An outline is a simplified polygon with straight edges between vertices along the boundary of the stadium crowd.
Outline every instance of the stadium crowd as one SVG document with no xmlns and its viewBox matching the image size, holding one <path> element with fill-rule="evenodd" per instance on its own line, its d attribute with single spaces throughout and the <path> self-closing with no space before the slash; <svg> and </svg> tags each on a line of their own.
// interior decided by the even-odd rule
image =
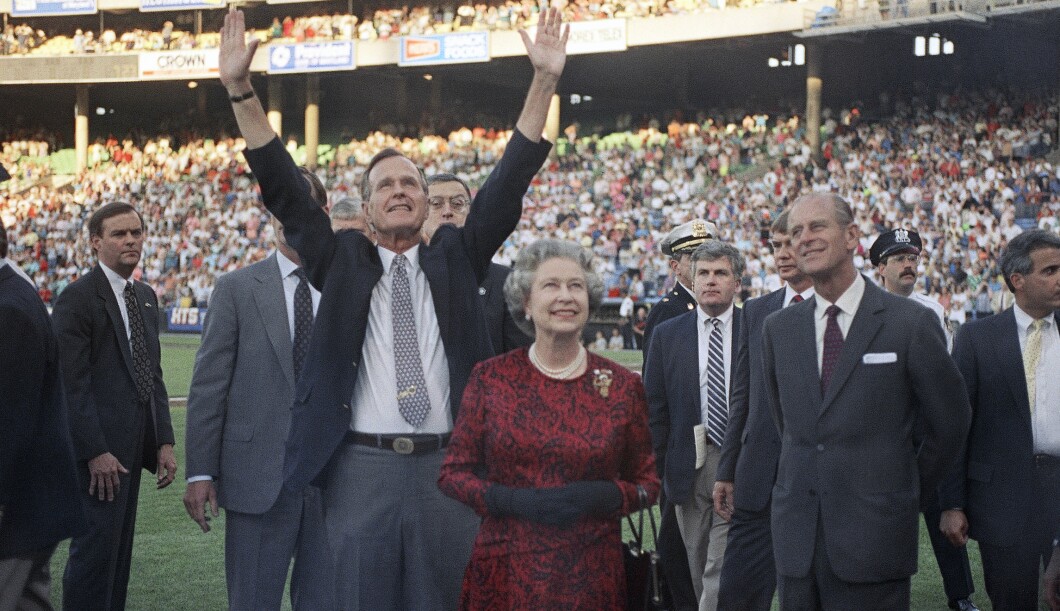
<svg viewBox="0 0 1060 611">
<path fill-rule="evenodd" d="M 800 117 L 733 110 L 697 116 L 694 121 L 655 121 L 608 135 L 578 136 L 574 125 L 531 187 L 521 224 L 495 258 L 510 265 L 520 248 L 544 236 L 577 241 L 593 250 L 610 298 L 649 304 L 668 292 L 674 281 L 656 243 L 674 227 L 695 217 L 717 223 L 723 239 L 736 245 L 748 260 L 741 299 L 757 296 L 781 286 L 764 237 L 775 211 L 803 191 L 832 191 L 852 201 L 862 234 L 862 256 L 882 230 L 902 225 L 915 229 L 924 237 L 925 253 L 921 263 L 922 291 L 940 300 L 956 324 L 1008 304 L 996 263 L 1001 249 L 1022 230 L 1016 219 L 1055 231 L 1060 227 L 1060 170 L 1042 157 L 1055 147 L 1057 96 L 988 92 L 902 98 L 879 120 L 865 120 L 857 107 L 825 115 L 822 127 L 823 162 L 813 161 Z M 216 276 L 265 257 L 271 245 L 255 185 L 241 158 L 242 140 L 164 137 L 97 140 L 89 149 L 90 169 L 68 188 L 56 190 L 40 178 L 49 172 L 45 154 L 56 147 L 53 139 L 26 132 L 3 142 L 3 161 L 15 177 L 0 193 L 0 211 L 11 234 L 12 256 L 34 279 L 47 302 L 92 264 L 83 224 L 93 209 L 106 202 L 123 199 L 142 202 L 148 227 L 142 272 L 164 305 L 207 306 Z M 334 200 L 355 193 L 362 169 L 376 150 L 392 145 L 433 173 L 450 172 L 477 186 L 486 178 L 511 134 L 505 131 L 462 128 L 445 137 L 397 138 L 382 131 L 337 146 L 317 172 Z M 856 261 L 869 276 L 874 275 L 865 255 Z"/>
<path fill-rule="evenodd" d="M 360 17 L 353 14 L 328 14 L 274 18 L 270 24 L 261 24 L 254 33 L 265 42 L 304 42 L 342 40 L 384 40 L 397 36 L 439 34 L 464 31 L 505 31 L 531 27 L 537 22 L 539 3 L 524 0 L 508 0 L 492 4 L 473 3 L 374 9 Z M 177 49 L 216 48 L 220 43 L 217 32 L 196 33 L 175 29 L 173 22 L 167 20 L 161 30 L 138 28 L 119 33 L 109 27 L 98 33 L 85 29 L 77 29 L 74 33 L 46 31 L 40 28 L 43 24 L 9 23 L 0 42 L 0 55 L 23 54 L 59 55 L 132 52 Z M 678 15 L 730 8 L 743 8 L 773 2 L 777 0 L 634 0 L 626 1 L 573 0 L 564 3 L 563 11 L 568 22 L 618 18 L 644 18 L 666 15 Z"/>
</svg>

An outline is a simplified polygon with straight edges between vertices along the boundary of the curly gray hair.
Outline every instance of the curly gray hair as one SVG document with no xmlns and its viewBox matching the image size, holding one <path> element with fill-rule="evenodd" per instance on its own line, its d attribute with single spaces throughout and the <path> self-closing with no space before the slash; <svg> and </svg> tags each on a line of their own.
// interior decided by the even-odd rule
<svg viewBox="0 0 1060 611">
<path fill-rule="evenodd" d="M 526 319 L 526 305 L 537 270 L 542 263 L 549 259 L 560 258 L 568 259 L 578 264 L 584 272 L 589 304 L 590 316 L 597 310 L 603 299 L 604 288 L 602 279 L 592 268 L 592 253 L 572 242 L 550 239 L 540 239 L 521 250 L 511 273 L 506 280 L 504 287 L 505 300 L 517 326 L 530 337 L 534 337 L 535 333 L 533 322 Z"/>
</svg>

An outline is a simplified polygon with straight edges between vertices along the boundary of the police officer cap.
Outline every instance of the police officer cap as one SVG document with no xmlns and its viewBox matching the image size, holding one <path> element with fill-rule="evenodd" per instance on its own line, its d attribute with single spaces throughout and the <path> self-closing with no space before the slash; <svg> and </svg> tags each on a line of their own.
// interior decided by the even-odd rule
<svg viewBox="0 0 1060 611">
<path fill-rule="evenodd" d="M 697 219 L 681 225 L 672 230 L 661 242 L 660 249 L 663 254 L 669 256 L 677 256 L 683 254 L 690 254 L 701 244 L 709 239 L 716 239 L 718 235 L 717 228 L 713 223 Z"/>
<path fill-rule="evenodd" d="M 907 229 L 899 228 L 881 234 L 870 247 L 870 262 L 877 267 L 886 256 L 907 250 L 919 255 L 923 247 L 921 238 L 917 232 Z"/>
</svg>

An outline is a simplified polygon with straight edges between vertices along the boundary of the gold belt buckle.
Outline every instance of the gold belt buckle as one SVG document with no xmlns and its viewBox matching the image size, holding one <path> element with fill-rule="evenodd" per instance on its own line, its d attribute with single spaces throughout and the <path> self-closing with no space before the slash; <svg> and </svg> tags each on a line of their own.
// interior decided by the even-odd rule
<svg viewBox="0 0 1060 611">
<path fill-rule="evenodd" d="M 393 450 L 397 453 L 405 455 L 411 454 L 414 450 L 414 442 L 409 437 L 398 437 L 393 440 L 392 445 Z"/>
</svg>

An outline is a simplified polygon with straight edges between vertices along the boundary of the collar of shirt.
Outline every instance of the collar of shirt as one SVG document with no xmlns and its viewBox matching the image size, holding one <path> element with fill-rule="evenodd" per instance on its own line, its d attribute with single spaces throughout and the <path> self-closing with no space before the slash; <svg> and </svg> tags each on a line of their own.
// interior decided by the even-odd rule
<svg viewBox="0 0 1060 611">
<path fill-rule="evenodd" d="M 718 318 L 722 323 L 722 329 L 723 331 L 728 328 L 731 323 L 734 313 L 734 305 L 731 303 L 727 310 L 720 315 L 716 317 L 711 316 L 705 312 L 704 312 L 702 308 L 696 308 L 699 327 L 701 330 L 706 328 L 706 322 L 711 319 Z"/>
<path fill-rule="evenodd" d="M 108 280 L 119 302 L 124 302 L 124 290 L 127 283 L 131 281 L 131 278 L 124 278 L 116 272 L 101 262 L 100 266 Z"/>
<path fill-rule="evenodd" d="M 5 258 L 0 258 L 0 269 L 8 265 L 7 259 Z"/>
<path fill-rule="evenodd" d="M 281 274 L 281 278 L 287 278 L 301 267 L 292 261 L 287 257 L 278 249 L 276 251 L 277 261 Z"/>
<path fill-rule="evenodd" d="M 826 311 L 829 306 L 833 305 L 837 305 L 842 313 L 851 317 L 855 314 L 864 294 L 865 286 L 865 280 L 860 274 L 856 274 L 854 281 L 848 289 L 838 298 L 834 304 L 829 302 L 820 295 L 816 295 L 816 319 L 821 320 L 826 319 Z"/>
<path fill-rule="evenodd" d="M 1014 304 L 1013 309 L 1018 332 L 1021 350 L 1025 348 L 1026 340 L 1030 325 L 1036 320 L 1030 315 L 1021 309 L 1018 305 Z M 1044 322 L 1043 333 L 1049 331 L 1053 326 L 1055 314 L 1051 314 L 1043 319 Z"/>
<path fill-rule="evenodd" d="M 419 270 L 418 253 L 419 243 L 403 253 L 408 261 L 409 266 L 408 270 L 410 278 L 416 274 Z M 399 254 L 389 250 L 381 246 L 377 246 L 383 267 L 385 275 L 390 276 L 394 258 Z"/>
<path fill-rule="evenodd" d="M 812 285 L 807 289 L 801 293 L 796 292 L 790 285 L 786 285 L 783 306 L 786 307 L 791 304 L 792 299 L 797 295 L 801 295 L 803 300 L 807 300 L 815 295 L 815 291 Z"/>
</svg>

